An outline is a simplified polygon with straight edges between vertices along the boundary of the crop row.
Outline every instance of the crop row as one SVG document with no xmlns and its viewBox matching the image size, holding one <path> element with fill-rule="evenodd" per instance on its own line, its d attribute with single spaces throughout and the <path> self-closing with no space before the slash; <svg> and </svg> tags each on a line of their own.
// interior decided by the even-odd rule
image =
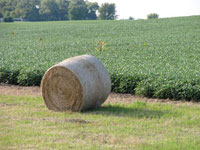
<svg viewBox="0 0 200 150">
<path fill-rule="evenodd" d="M 149 97 L 193 100 L 200 101 L 200 43 L 200 16 L 194 16 L 188 17 L 165 19 L 130 21 L 80 21 L 58 22 L 10 23 L 12 24 L 0 23 L 0 82 L 24 85 L 40 85 L 41 79 L 45 71 L 51 66 L 69 57 L 85 54 L 90 54 L 96 56 L 107 68 L 111 77 L 112 83 L 112 91 L 122 93 L 130 93 Z"/>
</svg>

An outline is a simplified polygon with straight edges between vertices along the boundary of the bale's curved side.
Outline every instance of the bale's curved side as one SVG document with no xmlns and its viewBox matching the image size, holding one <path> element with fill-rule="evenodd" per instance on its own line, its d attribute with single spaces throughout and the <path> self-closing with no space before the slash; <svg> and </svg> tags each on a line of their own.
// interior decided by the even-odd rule
<svg viewBox="0 0 200 150">
<path fill-rule="evenodd" d="M 104 103 L 111 91 L 111 82 L 110 77 L 105 67 L 96 57 L 89 55 L 82 55 L 82 60 L 83 68 L 87 68 L 85 69 L 89 72 L 87 73 L 89 77 L 87 82 L 82 83 L 83 86 L 85 91 L 84 92 L 84 104 L 82 109 L 84 110 L 97 107 Z M 82 81 L 84 81 L 83 79 Z"/>
</svg>

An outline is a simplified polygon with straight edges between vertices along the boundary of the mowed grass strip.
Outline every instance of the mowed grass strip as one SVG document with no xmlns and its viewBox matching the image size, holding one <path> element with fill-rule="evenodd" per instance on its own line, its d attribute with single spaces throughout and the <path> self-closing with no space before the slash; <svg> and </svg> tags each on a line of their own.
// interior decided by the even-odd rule
<svg viewBox="0 0 200 150">
<path fill-rule="evenodd" d="M 196 150 L 200 149 L 200 105 L 195 105 L 179 104 L 149 103 L 139 100 L 130 104 L 114 103 L 106 103 L 101 108 L 80 113 L 64 112 L 57 112 L 49 111 L 44 104 L 41 97 L 22 97 L 0 96 L 0 149 L 37 149 L 41 150 L 48 149 L 74 149 L 78 150 L 97 149 L 101 150 L 102 149 L 108 150 L 115 149 L 121 150 L 125 149 L 148 150 L 167 150 L 172 149 L 181 150 L 185 149 Z"/>
</svg>

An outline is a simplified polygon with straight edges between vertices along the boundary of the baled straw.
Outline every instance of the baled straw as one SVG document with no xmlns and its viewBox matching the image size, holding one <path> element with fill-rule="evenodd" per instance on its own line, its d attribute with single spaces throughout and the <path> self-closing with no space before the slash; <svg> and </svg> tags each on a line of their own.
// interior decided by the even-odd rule
<svg viewBox="0 0 200 150">
<path fill-rule="evenodd" d="M 89 55 L 83 55 L 81 56 L 73 57 L 66 60 L 54 66 L 47 70 L 43 77 L 41 85 L 42 96 L 46 105 L 50 110 L 61 111 L 71 110 L 72 111 L 80 111 L 93 108 L 98 107 L 105 101 L 109 94 L 111 89 L 111 83 L 110 78 L 107 71 L 101 62 L 93 56 Z"/>
</svg>

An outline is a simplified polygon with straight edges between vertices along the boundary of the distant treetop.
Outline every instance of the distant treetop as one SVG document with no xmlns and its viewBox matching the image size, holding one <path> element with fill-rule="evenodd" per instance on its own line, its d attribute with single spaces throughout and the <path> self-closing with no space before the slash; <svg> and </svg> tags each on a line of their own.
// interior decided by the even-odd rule
<svg viewBox="0 0 200 150">
<path fill-rule="evenodd" d="M 116 7 L 114 3 L 108 4 L 110 3 L 106 3 L 102 4 L 98 11 L 99 11 L 100 15 L 99 13 L 99 19 L 102 20 L 112 20 L 116 19 L 117 15 L 116 17 Z"/>
<path fill-rule="evenodd" d="M 24 20 L 31 21 L 46 21 L 67 20 L 95 20 L 98 18 L 104 20 L 112 20 L 116 19 L 116 15 L 115 14 L 116 12 L 114 3 L 111 4 L 107 3 L 102 4 L 100 8 L 97 2 L 91 2 L 84 0 L 0 0 L 0 18 L 10 17 L 13 18 L 20 18 Z M 99 12 L 99 16 L 97 16 L 97 11 Z"/>
<path fill-rule="evenodd" d="M 156 13 L 152 13 L 147 15 L 147 19 L 156 19 L 160 16 Z"/>
</svg>

